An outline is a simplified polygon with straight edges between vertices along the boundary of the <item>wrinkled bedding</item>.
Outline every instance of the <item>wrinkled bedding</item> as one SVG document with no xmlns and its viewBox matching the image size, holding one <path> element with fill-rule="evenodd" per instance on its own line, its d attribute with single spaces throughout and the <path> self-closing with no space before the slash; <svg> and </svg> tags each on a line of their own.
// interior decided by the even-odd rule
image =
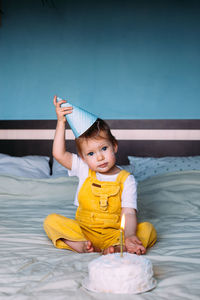
<svg viewBox="0 0 200 300">
<path fill-rule="evenodd" d="M 133 299 L 200 299 L 200 198 L 200 171 L 185 171 L 156 176 L 138 183 L 138 191 L 139 221 L 147 220 L 153 223 L 158 233 L 158 241 L 147 253 L 147 257 L 152 261 L 157 282 L 157 286 L 154 290 L 138 295 L 118 295 L 95 293 L 89 292 L 82 287 L 82 281 L 87 274 L 87 265 L 93 259 L 100 255 L 96 253 L 80 254 L 54 248 L 51 242 L 46 236 L 43 230 L 43 220 L 49 214 L 55 212 L 73 218 L 75 214 L 75 208 L 72 204 L 77 184 L 77 179 L 73 177 L 41 179 L 30 179 L 7 176 L 0 176 L 0 299 L 40 299 L 72 299 L 83 299 L 87 300 L 96 299 L 122 299 L 126 300 Z"/>
</svg>

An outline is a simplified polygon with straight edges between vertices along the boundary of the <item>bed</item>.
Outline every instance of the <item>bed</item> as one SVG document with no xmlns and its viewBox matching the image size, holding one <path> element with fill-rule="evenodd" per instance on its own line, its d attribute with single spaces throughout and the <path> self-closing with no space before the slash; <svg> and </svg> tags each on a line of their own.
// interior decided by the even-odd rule
<svg viewBox="0 0 200 300">
<path fill-rule="evenodd" d="M 96 253 L 80 254 L 54 248 L 46 236 L 43 229 L 43 220 L 49 214 L 54 212 L 73 218 L 75 214 L 73 200 L 77 185 L 77 178 L 67 176 L 67 170 L 59 165 L 51 156 L 52 143 L 56 121 L 52 120 L 17 120 L 9 121 L 0 121 L 0 265 L 0 299 L 76 299 L 90 300 L 95 299 L 151 299 L 200 299 L 200 150 L 200 120 L 108 120 L 113 132 L 119 141 L 118 163 L 134 174 L 138 183 L 138 215 L 139 221 L 147 220 L 153 223 L 158 233 L 158 241 L 152 248 L 148 250 L 146 255 L 152 262 L 157 283 L 157 287 L 151 291 L 136 295 L 121 295 L 93 293 L 82 288 L 82 282 L 87 274 L 88 263 L 100 255 Z M 67 138 L 68 148 L 75 152 L 73 136 L 67 126 Z"/>
</svg>

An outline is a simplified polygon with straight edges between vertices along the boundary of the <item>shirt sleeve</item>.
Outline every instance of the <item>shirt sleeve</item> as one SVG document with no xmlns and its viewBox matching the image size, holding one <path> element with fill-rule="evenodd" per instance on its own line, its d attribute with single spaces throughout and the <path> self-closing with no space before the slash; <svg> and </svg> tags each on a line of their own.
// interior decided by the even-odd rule
<svg viewBox="0 0 200 300">
<path fill-rule="evenodd" d="M 84 161 L 77 155 L 73 153 L 72 160 L 72 166 L 71 170 L 68 170 L 69 177 L 70 176 L 77 176 L 78 178 L 82 177 L 81 178 L 88 174 L 88 169 L 89 169 L 86 163 L 84 163 Z"/>
<path fill-rule="evenodd" d="M 133 175 L 129 175 L 124 183 L 124 187 L 122 193 L 122 201 L 121 203 L 122 207 L 131 208 L 133 208 L 137 210 L 137 186 L 136 181 Z"/>
<path fill-rule="evenodd" d="M 68 171 L 69 176 L 75 176 L 79 178 L 79 181 L 75 197 L 74 201 L 74 205 L 77 206 L 79 205 L 78 198 L 78 194 L 81 187 L 85 180 L 88 176 L 88 172 L 89 168 L 87 164 L 85 163 L 84 162 L 78 155 L 74 154 L 73 153 L 72 162 L 72 169 Z"/>
</svg>

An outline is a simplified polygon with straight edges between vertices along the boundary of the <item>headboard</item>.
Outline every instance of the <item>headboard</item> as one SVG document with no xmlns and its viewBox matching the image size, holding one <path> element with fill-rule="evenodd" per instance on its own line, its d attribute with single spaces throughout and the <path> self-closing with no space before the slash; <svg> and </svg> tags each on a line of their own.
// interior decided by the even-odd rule
<svg viewBox="0 0 200 300">
<path fill-rule="evenodd" d="M 149 120 L 106 120 L 119 143 L 119 150 L 117 156 L 117 164 L 128 164 L 128 155 L 148 157 L 179 156 L 189 156 L 200 155 L 200 120 L 193 119 L 169 120 Z M 46 155 L 51 157 L 53 139 L 56 126 L 56 120 L 2 120 L 0 123 L 0 153 L 3 153 L 16 156 L 33 155 Z M 67 149 L 76 153 L 74 138 L 68 124 L 66 124 L 66 129 Z"/>
</svg>

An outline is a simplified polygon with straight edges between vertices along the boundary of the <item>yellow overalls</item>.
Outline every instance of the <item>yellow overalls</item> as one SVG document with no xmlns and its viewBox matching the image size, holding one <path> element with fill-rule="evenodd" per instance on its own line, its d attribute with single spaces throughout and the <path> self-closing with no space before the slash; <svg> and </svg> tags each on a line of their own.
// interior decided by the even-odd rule
<svg viewBox="0 0 200 300">
<path fill-rule="evenodd" d="M 90 240 L 95 248 L 99 248 L 102 250 L 107 248 L 112 245 L 119 245 L 121 205 L 121 196 L 123 189 L 123 185 L 129 174 L 126 170 L 121 170 L 117 177 L 116 181 L 112 182 L 107 182 L 99 181 L 96 177 L 96 173 L 90 170 L 87 178 L 80 189 L 78 196 L 79 206 L 77 209 L 75 221 L 73 220 L 57 214 L 52 214 L 47 217 L 44 222 L 44 228 L 48 236 L 52 241 L 55 247 L 72 250 L 69 246 L 62 241 L 61 238 L 73 241 L 85 241 Z M 139 223 L 137 229 L 137 236 L 142 241 L 144 248 L 151 247 L 156 241 L 156 231 L 152 224 L 147 222 Z"/>
</svg>

